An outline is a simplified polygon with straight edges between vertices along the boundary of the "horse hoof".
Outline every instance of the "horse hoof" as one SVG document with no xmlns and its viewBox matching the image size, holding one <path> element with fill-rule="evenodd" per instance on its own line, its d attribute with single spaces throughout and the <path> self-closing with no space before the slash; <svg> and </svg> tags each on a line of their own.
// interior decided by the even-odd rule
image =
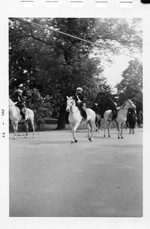
<svg viewBox="0 0 150 229">
<path fill-rule="evenodd" d="M 107 137 L 112 137 L 110 135 Z"/>
<path fill-rule="evenodd" d="M 89 141 L 92 142 L 93 141 L 92 138 L 89 138 Z"/>
<path fill-rule="evenodd" d="M 122 135 L 121 138 L 122 139 L 123 139 Z"/>
<path fill-rule="evenodd" d="M 120 137 L 117 138 L 120 139 Z"/>
<path fill-rule="evenodd" d="M 72 140 L 71 143 L 77 143 L 79 141 L 77 140 Z"/>
</svg>

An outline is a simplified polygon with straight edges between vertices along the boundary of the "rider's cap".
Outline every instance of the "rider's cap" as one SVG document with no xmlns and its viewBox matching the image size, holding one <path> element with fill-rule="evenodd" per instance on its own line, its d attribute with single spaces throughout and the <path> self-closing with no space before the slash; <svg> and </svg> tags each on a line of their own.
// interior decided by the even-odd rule
<svg viewBox="0 0 150 229">
<path fill-rule="evenodd" d="M 23 87 L 23 84 L 21 84 L 18 86 L 19 88 Z"/>
<path fill-rule="evenodd" d="M 81 87 L 77 87 L 76 91 L 83 91 L 83 89 Z"/>
<path fill-rule="evenodd" d="M 16 92 L 20 93 L 24 93 L 23 92 L 21 89 L 17 89 Z"/>
</svg>

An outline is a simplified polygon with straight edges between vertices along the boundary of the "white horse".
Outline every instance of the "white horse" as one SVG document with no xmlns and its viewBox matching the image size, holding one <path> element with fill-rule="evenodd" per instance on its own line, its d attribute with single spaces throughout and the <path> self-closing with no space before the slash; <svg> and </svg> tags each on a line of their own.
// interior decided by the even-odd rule
<svg viewBox="0 0 150 229">
<path fill-rule="evenodd" d="M 15 107 L 15 103 L 10 99 L 9 100 L 9 117 L 11 121 L 13 127 L 14 135 L 14 139 L 18 138 L 17 137 L 18 125 L 18 123 L 22 121 L 22 116 L 21 116 L 19 108 L 16 105 Z M 27 108 L 26 109 L 25 115 L 25 119 L 24 123 L 26 127 L 26 136 L 28 135 L 28 131 L 29 127 L 28 124 L 28 120 L 30 121 L 32 126 L 33 132 L 33 138 L 35 135 L 34 118 L 34 113 L 31 109 Z"/>
<path fill-rule="evenodd" d="M 133 102 L 129 99 L 125 101 L 123 105 L 119 108 L 117 112 L 117 116 L 115 120 L 117 123 L 118 135 L 118 139 L 123 138 L 122 133 L 123 135 L 123 129 L 127 119 L 127 113 L 129 108 L 133 108 L 135 109 L 136 107 Z M 106 132 L 106 128 L 108 131 L 108 137 L 110 137 L 110 128 L 112 121 L 113 113 L 112 115 L 112 110 L 107 110 L 106 112 L 105 110 L 104 117 L 104 137 L 106 136 L 105 134 Z"/>
<path fill-rule="evenodd" d="M 74 140 L 70 142 L 75 143 L 78 141 L 76 137 L 76 131 L 80 124 L 81 124 L 82 120 L 83 119 L 79 110 L 75 103 L 75 99 L 74 101 L 73 97 L 68 97 L 67 95 L 67 104 L 66 111 L 70 112 L 69 113 L 69 117 L 68 118 L 70 125 L 72 129 L 73 139 Z M 88 128 L 88 137 L 89 141 L 93 141 L 93 132 L 95 128 L 95 120 L 96 116 L 95 112 L 91 109 L 90 108 L 86 108 L 87 117 L 88 117 L 86 121 Z"/>
</svg>

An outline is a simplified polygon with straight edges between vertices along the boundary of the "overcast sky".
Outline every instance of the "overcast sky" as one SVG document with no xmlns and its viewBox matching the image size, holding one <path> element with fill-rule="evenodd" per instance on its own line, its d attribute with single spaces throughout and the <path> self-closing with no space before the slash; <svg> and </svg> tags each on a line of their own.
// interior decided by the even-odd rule
<svg viewBox="0 0 150 229">
<path fill-rule="evenodd" d="M 122 79 L 122 77 L 121 76 L 123 71 L 128 67 L 128 62 L 132 59 L 128 57 L 123 55 L 121 55 L 116 57 L 114 63 L 113 63 L 105 69 L 103 73 L 105 75 L 103 76 L 107 78 L 108 85 L 109 84 L 114 88 L 118 82 L 119 83 Z"/>
</svg>

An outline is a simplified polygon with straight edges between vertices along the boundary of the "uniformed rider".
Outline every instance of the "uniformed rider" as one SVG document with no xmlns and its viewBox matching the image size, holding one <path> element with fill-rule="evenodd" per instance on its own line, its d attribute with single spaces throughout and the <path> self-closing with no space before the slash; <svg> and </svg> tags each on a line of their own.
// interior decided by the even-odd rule
<svg viewBox="0 0 150 229">
<path fill-rule="evenodd" d="M 82 88 L 81 87 L 77 87 L 76 90 L 75 98 L 76 104 L 80 111 L 82 116 L 84 119 L 85 121 L 87 119 L 86 106 L 84 93 Z"/>
<path fill-rule="evenodd" d="M 25 120 L 26 106 L 25 107 L 26 103 L 26 98 L 27 97 L 23 96 L 23 89 L 22 91 L 19 87 L 16 91 L 15 89 L 16 101 L 15 103 L 16 105 L 20 110 L 20 114 L 22 115 L 22 119 Z"/>
</svg>

